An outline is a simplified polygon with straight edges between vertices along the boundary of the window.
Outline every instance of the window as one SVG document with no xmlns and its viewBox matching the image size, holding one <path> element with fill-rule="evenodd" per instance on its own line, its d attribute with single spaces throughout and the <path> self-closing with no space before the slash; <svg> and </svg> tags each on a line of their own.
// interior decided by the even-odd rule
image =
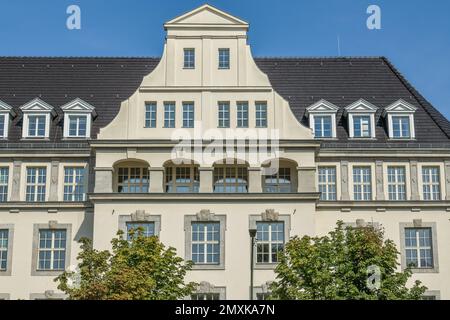
<svg viewBox="0 0 450 320">
<path fill-rule="evenodd" d="M 409 116 L 393 116 L 392 118 L 393 134 L 393 138 L 409 138 L 411 137 L 410 130 L 410 120 Z"/>
<path fill-rule="evenodd" d="M 320 194 L 320 200 L 325 201 L 337 201 L 336 182 L 336 167 L 318 167 L 318 186 Z"/>
<path fill-rule="evenodd" d="M 256 112 L 256 127 L 259 128 L 263 128 L 267 127 L 267 104 L 264 102 L 257 102 L 255 106 Z"/>
<path fill-rule="evenodd" d="M 230 50 L 225 48 L 221 48 L 223 49 L 219 49 L 219 69 L 229 69 L 230 67 Z"/>
<path fill-rule="evenodd" d="M 314 116 L 314 136 L 317 138 L 331 138 L 332 136 L 332 117 L 330 116 Z"/>
<path fill-rule="evenodd" d="M 168 102 L 164 103 L 164 127 L 167 128 L 174 128 L 175 126 L 175 103 L 171 102 Z"/>
<path fill-rule="evenodd" d="M 196 264 L 220 264 L 220 222 L 192 222 L 192 261 Z"/>
<path fill-rule="evenodd" d="M 399 201 L 406 200 L 406 186 L 405 167 L 388 167 L 387 171 L 388 183 L 388 188 L 389 200 L 394 201 Z"/>
<path fill-rule="evenodd" d="M 291 168 L 278 168 L 277 172 L 273 175 L 267 176 L 265 178 L 264 192 L 271 193 L 287 193 L 292 192 L 291 185 Z"/>
<path fill-rule="evenodd" d="M 359 201 L 367 201 L 372 200 L 372 196 L 371 173 L 371 167 L 353 167 L 353 182 L 354 196 L 354 200 Z"/>
<path fill-rule="evenodd" d="M 194 126 L 194 104 L 191 102 L 184 102 L 183 105 L 183 127 L 186 128 L 193 128 Z"/>
<path fill-rule="evenodd" d="M 431 228 L 405 228 L 405 239 L 406 261 L 406 266 L 414 268 L 433 268 L 433 260 L 432 237 L 432 232 Z"/>
<path fill-rule="evenodd" d="M 173 166 L 166 168 L 166 192 L 171 193 L 198 193 L 200 184 L 199 179 L 199 174 L 198 167 L 188 166 Z"/>
<path fill-rule="evenodd" d="M 256 262 L 259 263 L 278 263 L 278 253 L 282 251 L 284 247 L 285 236 L 284 233 L 284 222 L 256 222 L 257 229 L 256 256 L 257 257 Z"/>
<path fill-rule="evenodd" d="M 128 222 L 126 223 L 127 233 L 127 238 L 129 241 L 133 239 L 132 238 L 134 235 L 135 237 L 141 232 L 144 237 L 150 237 L 155 235 L 155 223 L 153 222 Z"/>
<path fill-rule="evenodd" d="M 195 293 L 191 295 L 191 300 L 220 300 L 220 293 Z"/>
<path fill-rule="evenodd" d="M 9 234 L 9 230 L 7 229 L 0 229 L 0 271 L 6 271 L 8 267 L 8 260 Z"/>
<path fill-rule="evenodd" d="M 237 127 L 240 128 L 247 128 L 248 126 L 248 103 L 246 102 L 238 102 L 237 105 Z"/>
<path fill-rule="evenodd" d="M 9 116 L 5 114 L 0 114 L 0 138 L 5 138 L 7 137 L 8 129 L 8 122 Z"/>
<path fill-rule="evenodd" d="M 9 168 L 3 168 L 5 167 L 1 168 L 0 169 L 0 202 L 6 202 L 8 197 L 8 188 L 9 182 L 8 184 L 9 178 Z"/>
<path fill-rule="evenodd" d="M 187 69 L 194 69 L 195 67 L 195 49 L 191 48 L 187 48 L 189 49 L 184 49 L 184 68 Z"/>
<path fill-rule="evenodd" d="M 157 107 L 156 103 L 146 103 L 145 108 L 145 127 L 148 128 L 156 128 L 157 111 Z"/>
<path fill-rule="evenodd" d="M 87 115 L 69 115 L 69 137 L 86 137 L 87 127 Z"/>
<path fill-rule="evenodd" d="M 38 270 L 64 270 L 66 263 L 66 230 L 58 230 L 42 229 L 39 230 L 38 259 Z"/>
<path fill-rule="evenodd" d="M 85 201 L 85 169 L 81 167 L 68 167 L 64 169 L 64 201 L 79 201 L 77 202 Z"/>
<path fill-rule="evenodd" d="M 124 167 L 118 168 L 118 193 L 147 193 L 149 190 L 149 173 L 148 168 Z"/>
<path fill-rule="evenodd" d="M 423 197 L 423 200 L 431 201 L 435 201 L 440 200 L 441 196 L 440 191 L 440 171 L 439 167 L 423 167 L 422 170 Z"/>
<path fill-rule="evenodd" d="M 44 115 L 29 115 L 28 118 L 28 137 L 45 137 L 46 129 L 46 116 Z"/>
<path fill-rule="evenodd" d="M 223 166 L 215 166 L 214 171 L 214 192 L 219 193 L 244 193 L 248 192 L 248 178 L 247 167 L 245 166 L 221 165 Z"/>
<path fill-rule="evenodd" d="M 46 168 L 36 168 L 27 168 L 26 192 L 26 202 L 41 202 L 45 201 L 46 193 Z"/>
<path fill-rule="evenodd" d="M 371 121 L 370 116 L 355 116 L 357 115 L 353 116 L 353 122 L 354 128 L 353 126 L 354 137 L 371 137 Z"/>
<path fill-rule="evenodd" d="M 218 106 L 218 127 L 221 128 L 229 128 L 230 126 L 230 107 L 229 103 L 224 102 L 220 102 Z"/>
</svg>

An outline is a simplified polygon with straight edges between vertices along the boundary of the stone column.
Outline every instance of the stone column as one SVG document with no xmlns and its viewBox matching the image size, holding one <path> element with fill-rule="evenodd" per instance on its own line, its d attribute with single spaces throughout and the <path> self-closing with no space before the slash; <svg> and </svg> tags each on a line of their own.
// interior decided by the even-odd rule
<svg viewBox="0 0 450 320">
<path fill-rule="evenodd" d="M 59 164 L 60 164 L 59 160 L 52 160 L 51 165 L 50 179 L 49 198 L 49 202 L 53 201 L 54 202 L 58 201 L 58 192 L 59 168 Z M 61 201 L 63 200 L 62 198 Z"/>
<path fill-rule="evenodd" d="M 10 201 L 20 201 L 20 191 L 21 186 L 20 185 L 21 177 L 22 161 L 20 160 L 15 160 L 13 163 L 13 170 L 12 175 L 13 181 L 12 179 L 11 194 Z"/>
<path fill-rule="evenodd" d="M 199 175 L 200 181 L 199 192 L 202 193 L 213 193 L 213 176 L 214 168 L 210 167 L 200 167 L 199 170 Z"/>
<path fill-rule="evenodd" d="M 418 175 L 418 162 L 416 161 L 410 161 L 410 173 L 411 193 L 411 200 L 420 200 L 419 190 Z"/>
<path fill-rule="evenodd" d="M 385 200 L 384 186 L 383 167 L 383 161 L 376 160 L 376 165 L 375 173 L 376 193 L 376 200 L 381 201 Z"/>
<path fill-rule="evenodd" d="M 150 185 L 149 192 L 152 193 L 164 193 L 164 168 L 162 167 L 152 167 L 150 168 L 149 169 L 150 181 Z"/>
<path fill-rule="evenodd" d="M 312 193 L 317 192 L 316 185 L 316 167 L 297 167 L 298 177 L 298 186 L 297 191 L 300 193 Z"/>
<path fill-rule="evenodd" d="M 109 167 L 104 168 L 96 167 L 95 169 L 94 167 L 95 175 L 95 185 L 94 192 L 97 193 L 112 193 L 113 191 L 113 168 L 109 168 Z"/>
<path fill-rule="evenodd" d="M 446 200 L 450 200 L 450 160 L 446 160 L 445 163 L 445 177 L 446 195 Z"/>
<path fill-rule="evenodd" d="M 251 193 L 262 193 L 262 183 L 261 168 L 259 167 L 249 167 L 248 170 L 248 192 Z"/>
<path fill-rule="evenodd" d="M 349 165 L 348 161 L 341 161 L 341 199 L 342 201 L 346 201 L 350 200 L 349 189 L 349 181 L 348 183 L 349 177 Z"/>
</svg>

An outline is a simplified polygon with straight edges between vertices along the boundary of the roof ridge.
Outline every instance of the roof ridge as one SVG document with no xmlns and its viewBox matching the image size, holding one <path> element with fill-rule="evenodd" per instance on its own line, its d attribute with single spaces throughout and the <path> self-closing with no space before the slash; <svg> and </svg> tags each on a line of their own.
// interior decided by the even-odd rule
<svg viewBox="0 0 450 320">
<path fill-rule="evenodd" d="M 67 59 L 78 59 L 82 60 L 89 59 L 161 59 L 161 57 L 153 56 L 0 56 L 0 59 L 62 59 L 60 60 Z"/>
<path fill-rule="evenodd" d="M 450 121 L 424 97 L 420 93 L 401 73 L 386 57 L 382 57 L 382 58 L 390 69 L 396 76 L 405 86 L 433 121 L 448 138 L 450 138 Z M 446 127 L 442 127 L 442 122 L 446 123 Z"/>
<path fill-rule="evenodd" d="M 341 60 L 350 59 L 381 59 L 384 57 L 382 56 L 254 56 L 254 59 L 306 59 L 310 60 L 337 59 L 343 59 Z"/>
</svg>

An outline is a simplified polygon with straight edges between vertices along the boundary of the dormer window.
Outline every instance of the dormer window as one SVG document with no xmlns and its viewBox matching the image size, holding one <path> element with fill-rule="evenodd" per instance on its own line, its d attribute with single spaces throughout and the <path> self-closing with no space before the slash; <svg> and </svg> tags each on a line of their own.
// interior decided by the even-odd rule
<svg viewBox="0 0 450 320">
<path fill-rule="evenodd" d="M 15 114 L 11 106 L 0 100 L 0 139 L 7 139 L 8 137 L 9 128 L 10 116 L 14 117 L 16 115 Z"/>
<path fill-rule="evenodd" d="M 336 136 L 336 114 L 339 108 L 333 104 L 325 100 L 321 100 L 307 108 L 307 115 L 309 118 L 310 127 L 313 131 L 314 137 L 318 139 L 335 138 Z"/>
<path fill-rule="evenodd" d="M 219 69 L 230 69 L 230 50 L 227 48 L 223 48 L 219 49 Z"/>
<path fill-rule="evenodd" d="M 23 125 L 22 134 L 23 138 L 36 139 L 45 139 L 49 137 L 50 129 L 51 118 L 57 115 L 56 114 L 53 107 L 40 99 L 37 98 L 33 100 L 20 107 L 23 113 Z"/>
<path fill-rule="evenodd" d="M 415 139 L 414 120 L 414 114 L 417 108 L 403 100 L 399 100 L 385 108 L 384 115 L 387 121 L 388 131 L 390 139 Z"/>
<path fill-rule="evenodd" d="M 91 124 L 92 119 L 95 115 L 95 108 L 91 105 L 78 98 L 74 100 L 61 107 L 64 113 L 64 138 L 72 139 L 83 139 L 90 138 Z"/>
<path fill-rule="evenodd" d="M 187 69 L 194 69 L 195 67 L 195 49 L 191 48 L 188 48 L 184 49 L 184 68 Z"/>
<path fill-rule="evenodd" d="M 345 114 L 348 118 L 348 122 L 349 132 L 350 138 L 375 138 L 375 114 L 377 110 L 377 107 L 370 103 L 362 99 L 360 99 L 345 108 Z"/>
</svg>

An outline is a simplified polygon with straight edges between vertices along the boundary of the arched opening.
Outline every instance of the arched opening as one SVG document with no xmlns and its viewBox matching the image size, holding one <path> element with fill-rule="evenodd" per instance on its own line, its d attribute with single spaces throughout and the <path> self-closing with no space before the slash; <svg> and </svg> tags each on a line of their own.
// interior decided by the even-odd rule
<svg viewBox="0 0 450 320">
<path fill-rule="evenodd" d="M 149 193 L 149 165 L 147 162 L 140 160 L 126 160 L 116 163 L 114 166 L 115 177 L 114 182 L 114 190 L 119 193 Z"/>
<path fill-rule="evenodd" d="M 248 163 L 234 159 L 229 161 L 224 160 L 216 162 L 213 167 L 214 167 L 214 193 L 248 193 Z"/>
<path fill-rule="evenodd" d="M 297 191 L 297 163 L 292 160 L 279 158 L 281 159 L 272 160 L 267 162 L 262 165 L 263 169 L 263 192 L 268 193 L 289 193 Z"/>
<path fill-rule="evenodd" d="M 198 193 L 200 185 L 199 172 L 199 165 L 194 163 L 193 161 L 169 161 L 164 164 L 165 172 L 165 191 L 168 193 Z"/>
</svg>

